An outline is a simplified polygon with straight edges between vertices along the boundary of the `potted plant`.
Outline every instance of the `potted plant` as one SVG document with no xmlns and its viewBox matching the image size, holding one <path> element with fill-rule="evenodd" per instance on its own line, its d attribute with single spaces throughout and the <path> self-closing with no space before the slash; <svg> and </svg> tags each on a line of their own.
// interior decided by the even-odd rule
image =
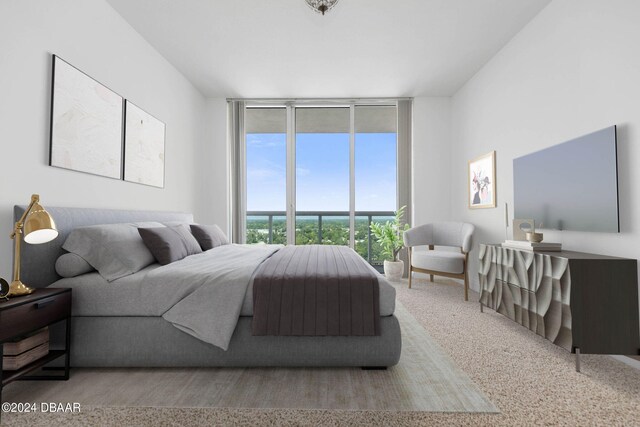
<svg viewBox="0 0 640 427">
<path fill-rule="evenodd" d="M 404 265 L 403 261 L 398 259 L 398 255 L 400 251 L 404 246 L 403 235 L 404 231 L 410 228 L 408 224 L 402 224 L 406 206 L 402 206 L 396 213 L 393 221 L 388 221 L 384 224 L 375 222 L 372 222 L 370 228 L 377 241 L 381 246 L 385 255 L 384 266 L 384 272 L 386 277 L 390 280 L 399 280 L 402 276 L 404 269 Z"/>
</svg>

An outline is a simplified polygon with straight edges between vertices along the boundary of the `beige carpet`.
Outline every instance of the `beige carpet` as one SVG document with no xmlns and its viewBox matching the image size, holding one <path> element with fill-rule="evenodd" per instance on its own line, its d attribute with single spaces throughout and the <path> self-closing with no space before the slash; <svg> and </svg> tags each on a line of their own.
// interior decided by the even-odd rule
<svg viewBox="0 0 640 427">
<path fill-rule="evenodd" d="M 198 408 L 143 408 L 83 407 L 82 413 L 70 416 L 53 415 L 42 418 L 37 415 L 2 416 L 7 425 L 133 425 L 177 426 L 182 425 L 305 425 L 377 425 L 382 426 L 405 425 L 458 425 L 479 426 L 565 425 L 640 426 L 640 371 L 604 356 L 583 355 L 582 373 L 575 373 L 573 356 L 489 309 L 483 315 L 478 310 L 477 294 L 471 293 L 469 302 L 464 302 L 462 287 L 446 279 L 435 282 L 416 281 L 412 290 L 406 289 L 406 282 L 397 284 L 398 298 L 458 367 L 465 371 L 499 409 L 501 413 L 447 413 L 404 411 Z"/>
<path fill-rule="evenodd" d="M 214 369 L 73 369 L 70 381 L 36 382 L 24 381 L 10 384 L 5 390 L 4 400 L 10 402 L 77 402 L 84 407 L 181 407 L 279 409 L 381 410 L 394 411 L 469 412 L 497 412 L 496 408 L 429 336 L 423 327 L 399 302 L 395 311 L 402 329 L 403 349 L 399 364 L 386 370 L 365 371 L 358 368 L 325 368 L 303 369 L 264 368 L 242 369 L 234 368 Z"/>
</svg>

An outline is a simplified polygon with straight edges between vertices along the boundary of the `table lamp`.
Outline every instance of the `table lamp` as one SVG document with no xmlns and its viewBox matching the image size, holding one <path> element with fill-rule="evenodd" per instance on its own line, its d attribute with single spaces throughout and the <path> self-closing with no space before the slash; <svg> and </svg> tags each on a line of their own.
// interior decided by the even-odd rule
<svg viewBox="0 0 640 427">
<path fill-rule="evenodd" d="M 21 241 L 31 244 L 40 244 L 48 242 L 56 238 L 58 234 L 54 221 L 50 214 L 39 204 L 39 195 L 33 194 L 31 198 L 31 202 L 19 220 L 15 223 L 14 230 L 10 237 L 15 241 L 14 256 L 14 277 L 9 290 L 8 297 L 31 294 L 33 290 L 20 281 L 21 249 Z"/>
</svg>

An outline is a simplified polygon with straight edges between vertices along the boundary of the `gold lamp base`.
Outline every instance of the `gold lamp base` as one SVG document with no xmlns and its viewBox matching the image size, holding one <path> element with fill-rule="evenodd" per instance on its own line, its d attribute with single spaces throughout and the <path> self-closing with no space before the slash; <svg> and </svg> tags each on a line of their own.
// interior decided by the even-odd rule
<svg viewBox="0 0 640 427">
<path fill-rule="evenodd" d="M 26 295 L 33 293 L 34 289 L 27 286 L 19 280 L 11 282 L 9 291 L 6 297 L 12 297 Z"/>
</svg>

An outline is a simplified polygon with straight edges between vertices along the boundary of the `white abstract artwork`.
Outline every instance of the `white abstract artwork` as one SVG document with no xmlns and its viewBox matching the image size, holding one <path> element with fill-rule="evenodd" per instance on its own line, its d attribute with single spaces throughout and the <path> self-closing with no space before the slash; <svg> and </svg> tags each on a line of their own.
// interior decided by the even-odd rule
<svg viewBox="0 0 640 427">
<path fill-rule="evenodd" d="M 122 178 L 122 154 L 123 98 L 114 92 L 56 56 L 53 56 L 53 85 L 52 96 L 50 166 L 54 166 L 118 179 Z"/>
<path fill-rule="evenodd" d="M 164 188 L 164 162 L 165 140 L 165 124 L 127 100 L 125 117 L 125 161 L 124 180 Z"/>
</svg>

